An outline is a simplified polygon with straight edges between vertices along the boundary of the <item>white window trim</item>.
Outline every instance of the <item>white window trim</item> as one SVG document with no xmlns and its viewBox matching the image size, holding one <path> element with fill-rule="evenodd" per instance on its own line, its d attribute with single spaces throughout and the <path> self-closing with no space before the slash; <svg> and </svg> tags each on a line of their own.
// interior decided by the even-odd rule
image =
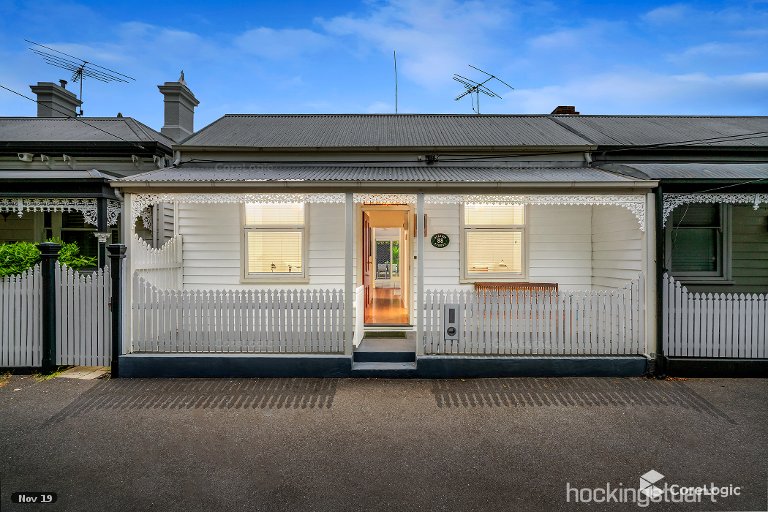
<svg viewBox="0 0 768 512">
<path fill-rule="evenodd" d="M 732 205 L 722 203 L 711 203 L 718 204 L 720 208 L 722 236 L 722 259 L 719 272 L 701 271 L 677 272 L 672 271 L 672 234 L 675 228 L 672 222 L 672 211 L 669 215 L 670 222 L 665 231 L 665 266 L 670 274 L 683 284 L 706 284 L 710 283 L 727 284 L 733 284 L 732 277 L 732 236 L 733 232 L 732 217 Z"/>
<path fill-rule="evenodd" d="M 481 227 L 475 227 L 467 226 L 465 222 L 465 211 L 464 204 L 461 204 L 459 213 L 460 221 L 460 241 L 459 246 L 461 274 L 459 282 L 463 284 L 478 282 L 492 282 L 497 281 L 502 282 L 506 281 L 511 282 L 524 282 L 528 280 L 529 270 L 528 265 L 529 259 L 528 255 L 529 251 L 528 236 L 529 209 L 527 205 L 524 208 L 524 224 L 520 225 L 485 225 Z M 479 230 L 521 232 L 522 236 L 521 238 L 523 246 L 521 252 L 521 273 L 490 273 L 487 275 L 472 275 L 468 273 L 467 256 L 467 232 L 471 230 Z"/>
<path fill-rule="evenodd" d="M 309 203 L 303 203 L 304 211 L 304 226 L 287 225 L 247 226 L 246 221 L 245 203 L 240 204 L 240 216 L 241 274 L 240 283 L 309 283 L 309 275 L 308 271 L 309 265 Z M 302 232 L 302 273 L 269 273 L 257 274 L 248 272 L 248 252 L 247 233 L 254 231 L 285 231 L 294 230 Z"/>
</svg>

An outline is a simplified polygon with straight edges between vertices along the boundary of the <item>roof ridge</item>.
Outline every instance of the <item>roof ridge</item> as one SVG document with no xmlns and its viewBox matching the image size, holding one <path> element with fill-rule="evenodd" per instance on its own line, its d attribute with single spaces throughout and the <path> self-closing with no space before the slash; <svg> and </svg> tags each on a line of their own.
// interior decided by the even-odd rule
<svg viewBox="0 0 768 512">
<path fill-rule="evenodd" d="M 524 117 L 568 119 L 593 118 L 707 118 L 732 119 L 751 119 L 768 118 L 768 115 L 728 115 L 706 114 L 581 114 L 577 115 L 561 114 L 509 113 L 479 114 L 434 113 L 312 113 L 228 113 L 209 124 L 206 128 L 225 117 L 390 117 L 394 118 L 413 117 L 462 117 L 473 118 L 508 117 Z"/>
</svg>

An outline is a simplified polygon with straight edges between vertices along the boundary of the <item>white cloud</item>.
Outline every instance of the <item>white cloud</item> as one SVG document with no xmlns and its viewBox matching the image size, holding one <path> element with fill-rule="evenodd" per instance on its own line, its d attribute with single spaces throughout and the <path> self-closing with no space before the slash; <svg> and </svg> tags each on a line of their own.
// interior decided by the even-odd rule
<svg viewBox="0 0 768 512">
<path fill-rule="evenodd" d="M 329 33 L 339 37 L 350 37 L 356 42 L 368 45 L 382 52 L 397 51 L 399 68 L 403 75 L 424 87 L 433 89 L 450 81 L 453 73 L 467 70 L 467 64 L 472 63 L 481 66 L 499 54 L 498 49 L 492 40 L 493 33 L 502 28 L 513 18 L 511 12 L 504 6 L 492 1 L 467 1 L 443 0 L 431 2 L 418 0 L 394 0 L 376 6 L 364 16 L 350 15 L 318 20 L 319 24 Z"/>
<path fill-rule="evenodd" d="M 743 44 L 733 43 L 710 42 L 689 47 L 681 52 L 667 55 L 667 59 L 673 62 L 685 62 L 702 58 L 732 58 L 752 55 L 756 51 Z"/>
<path fill-rule="evenodd" d="M 691 12 L 691 8 L 687 5 L 683 4 L 670 4 L 672 5 L 663 6 L 653 9 L 642 16 L 642 19 L 647 22 L 654 24 L 667 24 L 680 22 L 685 20 Z"/>
<path fill-rule="evenodd" d="M 764 105 L 768 98 L 768 73 L 747 73 L 732 75 L 709 75 L 702 73 L 678 75 L 663 75 L 631 70 L 627 71 L 599 74 L 574 80 L 558 85 L 518 90 L 507 96 L 508 104 L 520 106 L 514 110 L 529 113 L 548 113 L 558 105 L 575 105 L 582 114 L 688 114 L 693 113 L 708 114 L 745 114 L 760 115 L 765 113 Z M 723 105 L 721 99 L 728 97 L 728 103 Z"/>
<path fill-rule="evenodd" d="M 303 55 L 324 51 L 332 45 L 331 39 L 321 34 L 307 29 L 274 29 L 266 27 L 249 30 L 235 39 L 236 46 L 247 53 L 268 59 L 278 60 L 283 59 L 293 59 Z"/>
</svg>

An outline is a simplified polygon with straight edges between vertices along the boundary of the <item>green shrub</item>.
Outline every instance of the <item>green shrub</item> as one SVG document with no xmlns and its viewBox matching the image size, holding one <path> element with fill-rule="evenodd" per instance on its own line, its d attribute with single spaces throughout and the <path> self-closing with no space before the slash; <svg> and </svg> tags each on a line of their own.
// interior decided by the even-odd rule
<svg viewBox="0 0 768 512">
<path fill-rule="evenodd" d="M 65 243 L 60 239 L 50 239 L 49 242 L 60 244 L 62 246 L 59 252 L 59 261 L 64 264 L 73 269 L 78 270 L 89 267 L 96 267 L 97 261 L 95 257 L 91 257 L 80 255 L 80 249 L 76 243 Z"/>
<path fill-rule="evenodd" d="M 0 244 L 0 277 L 19 274 L 34 266 L 40 259 L 40 252 L 35 243 L 25 242 Z M 59 239 L 50 239 L 49 242 L 57 243 L 62 246 L 59 252 L 59 261 L 71 268 L 77 270 L 90 267 L 95 267 L 97 263 L 96 258 L 81 255 L 77 243 L 65 243 Z"/>
<path fill-rule="evenodd" d="M 0 244 L 0 277 L 22 273 L 37 263 L 40 259 L 40 253 L 35 244 L 28 242 L 9 243 Z"/>
</svg>

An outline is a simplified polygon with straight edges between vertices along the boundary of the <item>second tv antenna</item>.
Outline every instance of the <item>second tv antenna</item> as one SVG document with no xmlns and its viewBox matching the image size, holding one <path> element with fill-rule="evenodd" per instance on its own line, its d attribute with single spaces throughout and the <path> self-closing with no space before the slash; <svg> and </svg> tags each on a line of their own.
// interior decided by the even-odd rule
<svg viewBox="0 0 768 512">
<path fill-rule="evenodd" d="M 455 100 L 459 100 L 467 95 L 471 95 L 473 112 L 480 115 L 480 92 L 490 97 L 501 98 L 501 96 L 486 86 L 485 84 L 492 80 L 496 80 L 513 90 L 513 87 L 496 76 L 472 65 L 468 66 L 488 76 L 484 81 L 478 82 L 457 74 L 452 75 L 454 80 L 464 85 L 465 91 L 457 96 Z"/>
<path fill-rule="evenodd" d="M 83 116 L 82 104 L 83 100 L 83 84 L 85 77 L 104 82 L 120 82 L 127 83 L 135 80 L 134 78 L 111 69 L 95 64 L 91 62 L 30 40 L 24 40 L 32 45 L 29 49 L 34 53 L 42 57 L 46 63 L 72 72 L 72 82 L 79 82 L 79 99 L 81 103 L 81 108 L 78 115 Z"/>
</svg>

